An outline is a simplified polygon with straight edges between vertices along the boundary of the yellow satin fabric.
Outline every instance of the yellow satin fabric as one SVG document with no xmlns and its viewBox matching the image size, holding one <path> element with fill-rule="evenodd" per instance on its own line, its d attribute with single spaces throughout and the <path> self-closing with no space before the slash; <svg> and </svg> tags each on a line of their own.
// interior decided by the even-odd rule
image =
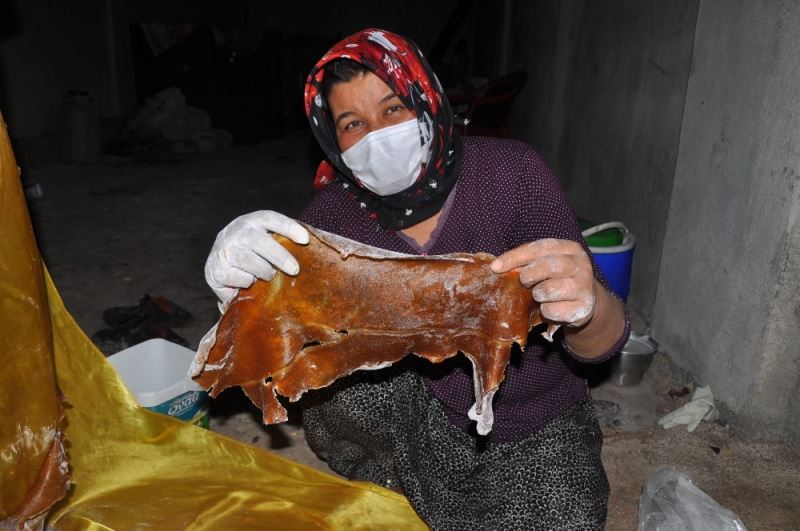
<svg viewBox="0 0 800 531">
<path fill-rule="evenodd" d="M 47 283 L 52 318 L 58 383 L 72 406 L 67 411 L 67 439 L 75 489 L 57 508 L 49 524 L 61 529 L 294 529 L 402 529 L 425 528 L 404 497 L 372 484 L 348 482 L 197 427 L 138 407 L 114 370 L 66 312 L 52 281 Z"/>
<path fill-rule="evenodd" d="M 87 529 L 194 529 L 268 529 L 272 530 L 341 529 L 427 529 L 403 496 L 372 484 L 346 481 L 194 426 L 139 407 L 109 363 L 86 336 L 67 311 L 48 273 L 38 275 L 38 282 L 19 283 L 17 278 L 9 277 L 8 269 L 0 266 L 0 295 L 17 288 L 16 301 L 30 301 L 30 308 L 12 313 L 3 307 L 0 337 L 16 329 L 15 337 L 50 344 L 47 334 L 51 332 L 57 384 L 68 400 L 65 434 L 74 485 L 66 497 L 53 508 L 46 524 L 60 530 Z M 38 358 L 26 358 L 25 350 L 3 347 L 3 365 L 13 360 L 19 390 L 25 390 L 31 409 L 53 402 L 53 389 L 36 380 Z M 2 264 L 21 263 L 32 259 L 25 252 L 32 244 L 32 231 L 8 224 L 4 213 L 0 215 L 0 241 L 10 241 L 0 258 Z M 25 210 L 19 182 L 0 182 L 0 199 L 12 190 L 19 209 Z M 38 318 L 49 320 L 51 329 L 29 325 Z M 16 411 L 0 411 L 0 415 L 23 419 Z M 5 481 L 1 491 L 5 500 Z M 34 261 L 41 263 L 37 252 Z"/>
<path fill-rule="evenodd" d="M 55 374 L 52 358 L 52 348 L 41 261 L 35 242 L 19 178 L 19 172 L 7 136 L 4 124 L 0 115 L 0 522 L 16 513 L 27 494 L 34 484 L 51 445 L 59 423 L 59 412 L 55 389 Z"/>
</svg>

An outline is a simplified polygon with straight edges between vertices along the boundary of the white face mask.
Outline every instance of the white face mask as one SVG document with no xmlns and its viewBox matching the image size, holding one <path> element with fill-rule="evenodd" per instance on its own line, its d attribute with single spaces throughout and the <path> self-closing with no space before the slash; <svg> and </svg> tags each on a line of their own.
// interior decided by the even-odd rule
<svg viewBox="0 0 800 531">
<path fill-rule="evenodd" d="M 416 117 L 399 124 L 377 130 L 368 134 L 354 145 L 342 153 L 343 161 L 364 186 L 378 195 L 387 196 L 404 190 L 411 186 L 419 176 L 423 163 L 427 162 L 431 141 L 431 135 L 427 134 L 424 144 L 420 144 L 420 127 Z"/>
</svg>

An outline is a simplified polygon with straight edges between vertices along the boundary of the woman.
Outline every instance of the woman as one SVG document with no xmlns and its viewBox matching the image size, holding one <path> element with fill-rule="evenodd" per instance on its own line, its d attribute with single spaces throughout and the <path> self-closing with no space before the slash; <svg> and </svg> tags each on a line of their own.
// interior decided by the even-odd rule
<svg viewBox="0 0 800 531">
<path fill-rule="evenodd" d="M 309 225 L 378 247 L 411 254 L 444 254 L 454 252 L 489 252 L 499 257 L 490 266 L 497 273 L 518 269 L 521 283 L 531 289 L 545 319 L 563 325 L 552 344 L 533 334 L 527 348 L 513 359 L 494 401 L 494 428 L 487 437 L 477 436 L 467 412 L 474 399 L 471 369 L 461 356 L 435 366 L 416 359 L 384 371 L 357 373 L 304 399 L 303 423 L 310 445 L 334 470 L 352 479 L 367 480 L 402 490 L 423 519 L 434 529 L 602 529 L 605 519 L 609 488 L 600 458 L 602 438 L 581 371 L 583 364 L 607 360 L 626 342 L 630 327 L 624 305 L 610 292 L 588 254 L 573 213 L 559 184 L 536 152 L 522 142 L 453 135 L 451 111 L 439 83 L 414 43 L 385 31 L 368 29 L 346 38 L 331 49 L 313 68 L 306 86 L 305 101 L 311 127 L 327 158 L 316 175 L 321 189 L 299 218 Z M 206 266 L 206 279 L 224 304 L 256 278 L 271 279 L 276 268 L 302 279 L 297 262 L 268 233 L 280 233 L 301 244 L 309 239 L 303 226 L 277 213 L 260 211 L 237 218 L 219 234 Z"/>
</svg>

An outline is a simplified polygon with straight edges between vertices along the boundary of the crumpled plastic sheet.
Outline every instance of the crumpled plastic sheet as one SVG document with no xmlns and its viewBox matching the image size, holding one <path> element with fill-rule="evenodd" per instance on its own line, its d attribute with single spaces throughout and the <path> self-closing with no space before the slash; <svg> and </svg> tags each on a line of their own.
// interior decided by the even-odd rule
<svg viewBox="0 0 800 531">
<path fill-rule="evenodd" d="M 657 470 L 650 475 L 644 487 L 640 502 L 638 531 L 748 531 L 737 515 L 717 502 L 692 483 L 686 475 L 674 469 L 666 467 Z"/>
<path fill-rule="evenodd" d="M 66 396 L 64 433 L 72 484 L 65 496 L 52 507 L 43 523 L 52 529 L 182 529 L 426 529 L 403 496 L 372 484 L 347 481 L 138 406 L 115 371 L 68 314 L 36 251 L 18 177 L 0 180 L 0 346 L 2 350 L 0 380 L 1 416 L 0 451 L 5 451 L 17 438 L 7 426 L 54 429 L 60 416 L 55 383 Z M 24 522 L 10 520 L 36 478 L 48 452 L 39 442 L 35 450 L 0 463 L 0 521 L 13 527 Z M 9 221 L 16 218 L 8 212 L 25 213 L 24 223 Z M 10 150 L 7 137 L 0 137 L 0 149 Z"/>
</svg>

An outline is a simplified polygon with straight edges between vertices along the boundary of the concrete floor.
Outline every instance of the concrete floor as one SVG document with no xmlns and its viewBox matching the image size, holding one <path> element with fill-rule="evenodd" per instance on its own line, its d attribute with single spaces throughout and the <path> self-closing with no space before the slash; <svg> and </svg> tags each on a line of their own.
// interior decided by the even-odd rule
<svg viewBox="0 0 800 531">
<path fill-rule="evenodd" d="M 52 164 L 23 169 L 24 184 L 40 183 L 44 196 L 29 202 L 41 251 L 69 310 L 89 336 L 103 327 L 101 312 L 107 307 L 135 305 L 145 293 L 165 296 L 191 311 L 195 317 L 188 326 L 175 330 L 189 341 L 192 349 L 218 316 L 215 298 L 203 281 L 203 263 L 218 230 L 235 216 L 258 209 L 274 209 L 295 217 L 311 192 L 316 153 L 309 135 L 299 133 L 255 147 L 239 147 L 220 153 L 194 154 L 148 162 L 109 157 L 101 164 L 88 166 Z M 681 427 L 665 430 L 656 425 L 657 417 L 682 405 L 688 397 L 670 398 L 669 391 L 691 383 L 686 376 L 672 368 L 666 355 L 659 353 L 641 385 L 620 388 L 603 382 L 592 389 L 605 435 L 604 459 L 612 490 L 607 530 L 635 530 L 640 492 L 649 474 L 660 467 L 669 466 L 685 472 L 702 490 L 739 515 L 749 530 L 800 530 L 800 452 L 780 445 L 746 442 L 732 436 L 723 419 L 712 424 L 704 423 L 692 434 Z M 228 390 L 212 406 L 211 429 L 322 470 L 329 470 L 307 447 L 301 430 L 296 423 L 265 427 L 260 424 L 260 413 L 236 390 Z"/>
</svg>

